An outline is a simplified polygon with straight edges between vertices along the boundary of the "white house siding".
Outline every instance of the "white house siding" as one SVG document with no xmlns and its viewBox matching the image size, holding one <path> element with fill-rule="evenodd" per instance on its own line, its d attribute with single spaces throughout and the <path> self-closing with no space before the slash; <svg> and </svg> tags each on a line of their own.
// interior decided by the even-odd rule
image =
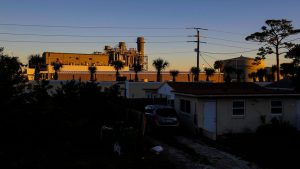
<svg viewBox="0 0 300 169">
<path fill-rule="evenodd" d="M 157 93 L 161 95 L 163 97 L 165 97 L 169 100 L 174 100 L 175 96 L 174 97 L 174 93 L 170 92 L 174 89 L 172 88 L 166 83 L 163 84 L 158 88 Z"/>
<path fill-rule="evenodd" d="M 216 124 L 217 131 L 216 135 L 221 135 L 229 133 L 255 132 L 257 128 L 262 124 L 261 120 L 261 116 L 266 116 L 266 122 L 269 123 L 272 118 L 276 117 L 289 122 L 294 126 L 298 125 L 296 116 L 297 108 L 296 98 L 280 97 L 278 98 L 274 97 L 268 97 L 247 98 L 237 97 L 235 98 L 215 98 L 217 107 L 216 106 L 217 111 Z M 204 103 L 213 99 L 198 98 L 191 96 L 185 96 L 177 94 L 175 98 L 175 108 L 179 115 L 181 124 L 188 129 L 193 132 L 197 129 L 203 130 L 203 134 L 209 137 L 214 139 L 214 137 L 210 137 L 215 134 L 205 130 L 204 129 Z M 245 112 L 244 116 L 232 116 L 232 100 L 245 100 Z M 283 107 L 283 113 L 280 115 L 271 115 L 271 100 L 278 100 L 282 101 Z M 187 114 L 180 111 L 180 99 L 191 101 L 191 113 Z M 197 124 L 195 125 L 194 121 L 195 116 L 197 119 Z M 196 117 L 194 113 L 197 113 Z"/>
<path fill-rule="evenodd" d="M 152 88 L 159 87 L 161 84 L 161 82 L 132 82 L 126 81 L 125 83 L 126 97 L 129 98 L 146 98 L 146 94 L 144 89 L 148 88 Z"/>
<path fill-rule="evenodd" d="M 174 105 L 176 107 L 174 107 L 179 116 L 180 121 L 180 125 L 181 125 L 186 128 L 192 132 L 196 132 L 194 131 L 199 128 L 200 125 L 202 125 L 202 120 L 200 115 L 199 117 L 199 113 L 195 116 L 195 112 L 200 112 L 199 111 L 200 109 L 197 99 L 192 97 L 186 97 L 176 96 L 175 102 Z M 190 113 L 186 113 L 181 111 L 180 108 L 180 100 L 182 99 L 191 101 L 190 102 Z"/>
<path fill-rule="evenodd" d="M 257 128 L 259 126 L 262 124 L 261 120 L 261 116 L 266 116 L 266 122 L 268 123 L 274 117 L 280 118 L 285 121 L 289 121 L 294 127 L 296 123 L 295 118 L 295 109 L 296 111 L 295 99 L 281 98 L 257 98 L 259 99 L 251 98 L 240 98 L 238 99 L 218 99 L 217 108 L 217 135 L 220 135 L 228 133 L 254 132 Z M 245 116 L 232 116 L 232 100 L 245 100 Z M 283 111 L 282 115 L 271 115 L 271 100 L 281 100 L 283 104 Z"/>
</svg>

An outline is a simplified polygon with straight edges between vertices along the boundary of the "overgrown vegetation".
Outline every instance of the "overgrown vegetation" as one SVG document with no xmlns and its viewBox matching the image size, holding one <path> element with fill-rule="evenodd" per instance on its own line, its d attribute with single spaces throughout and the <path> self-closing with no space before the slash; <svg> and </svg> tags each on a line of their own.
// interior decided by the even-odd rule
<svg viewBox="0 0 300 169">
<path fill-rule="evenodd" d="M 217 141 L 217 143 L 220 147 L 238 155 L 248 160 L 253 161 L 257 163 L 263 167 L 272 168 L 292 168 L 298 165 L 297 157 L 295 154 L 299 153 L 300 147 L 300 135 L 292 125 L 287 122 L 281 121 L 274 118 L 270 123 L 263 124 L 257 129 L 256 133 L 250 134 L 251 133 L 243 134 L 234 134 L 228 135 Z"/>
<path fill-rule="evenodd" d="M 118 86 L 114 86 L 102 92 L 95 82 L 68 81 L 57 86 L 58 82 L 54 81 L 53 85 L 45 80 L 39 80 L 27 82 L 22 75 L 20 63 L 16 57 L 11 57 L 3 54 L 2 47 L 0 53 L 0 94 L 1 101 L 0 104 L 1 109 L 0 114 L 0 129 L 1 133 L 0 148 L 1 167 L 4 168 L 150 168 L 154 167 L 159 168 L 166 168 L 170 167 L 175 168 L 167 160 L 161 159 L 157 161 L 149 154 L 143 152 L 144 148 L 151 145 L 144 144 L 142 127 L 143 117 L 139 111 L 132 109 L 137 106 L 141 111 L 141 106 L 150 103 L 146 101 L 141 101 L 127 100 L 119 96 Z M 115 142 L 121 146 L 121 156 L 116 155 L 113 150 Z"/>
</svg>

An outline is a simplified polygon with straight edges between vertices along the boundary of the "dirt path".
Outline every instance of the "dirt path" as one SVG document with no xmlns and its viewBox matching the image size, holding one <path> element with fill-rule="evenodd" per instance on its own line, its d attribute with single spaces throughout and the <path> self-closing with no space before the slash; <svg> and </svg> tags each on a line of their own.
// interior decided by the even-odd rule
<svg viewBox="0 0 300 169">
<path fill-rule="evenodd" d="M 174 136 L 170 139 L 163 140 L 150 138 L 152 143 L 155 145 L 161 145 L 164 149 L 161 155 L 165 155 L 170 161 L 180 168 L 191 169 L 260 169 L 259 167 L 252 163 L 243 160 L 237 157 L 230 154 L 209 146 L 197 140 L 188 138 L 181 136 Z"/>
</svg>

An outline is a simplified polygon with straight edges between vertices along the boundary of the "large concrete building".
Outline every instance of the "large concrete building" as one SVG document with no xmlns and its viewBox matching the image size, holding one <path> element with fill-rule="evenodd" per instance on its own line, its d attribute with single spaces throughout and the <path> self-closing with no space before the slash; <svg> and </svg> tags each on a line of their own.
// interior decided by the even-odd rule
<svg viewBox="0 0 300 169">
<path fill-rule="evenodd" d="M 121 79 L 128 80 L 134 80 L 135 74 L 133 70 L 133 64 L 138 63 L 142 65 L 142 71 L 138 73 L 138 77 L 140 81 L 156 81 L 156 72 L 152 71 L 148 71 L 148 67 L 147 56 L 145 55 L 144 44 L 145 42 L 143 37 L 137 37 L 137 48 L 127 48 L 125 42 L 119 42 L 118 47 L 105 46 L 103 52 L 96 52 L 89 54 L 70 53 L 48 52 L 44 52 L 43 55 L 47 69 L 40 72 L 42 79 L 53 79 L 54 71 L 52 64 L 58 62 L 63 65 L 58 72 L 58 80 L 71 80 L 73 79 L 90 80 L 89 66 L 96 66 L 95 80 L 100 81 L 116 81 L 116 73 L 114 67 L 110 65 L 115 61 L 122 61 L 124 64 L 124 68 L 120 70 Z M 193 81 L 193 75 L 189 72 L 183 71 L 179 73 L 175 81 L 184 82 L 189 82 Z M 171 81 L 172 77 L 168 71 L 161 73 L 161 77 L 162 81 Z M 219 74 L 214 74 L 214 76 L 210 77 L 210 80 L 214 82 L 223 82 L 223 77 Z M 30 81 L 34 79 L 34 68 L 27 68 L 27 76 Z M 201 72 L 199 80 L 206 81 L 205 73 Z"/>
<path fill-rule="evenodd" d="M 111 65 L 115 61 L 121 61 L 131 70 L 133 69 L 132 65 L 135 63 L 141 64 L 143 70 L 147 70 L 147 57 L 144 53 L 144 37 L 137 37 L 137 48 L 131 48 L 127 49 L 125 42 L 119 42 L 118 48 L 113 48 L 109 46 L 105 46 L 103 52 L 96 52 L 89 54 L 70 53 L 48 52 L 43 52 L 43 56 L 45 59 L 47 65 L 51 65 L 52 63 L 59 62 L 63 65 L 89 66 L 107 66 Z"/>
<path fill-rule="evenodd" d="M 260 61 L 260 63 L 256 63 L 255 60 L 256 59 L 245 57 L 241 55 L 240 57 L 233 58 L 225 60 L 222 60 L 224 65 L 224 67 L 229 67 L 229 66 L 237 70 L 241 70 L 241 81 L 247 82 L 251 82 L 253 81 L 248 75 L 253 72 L 255 72 L 259 69 L 261 68 L 265 68 L 265 65 L 263 60 Z M 236 80 L 237 78 L 237 74 L 233 72 L 233 73 L 230 74 L 231 79 Z M 224 76 L 226 77 L 227 76 L 226 72 L 224 72 Z"/>
<path fill-rule="evenodd" d="M 69 53 L 48 52 L 47 52 L 45 52 L 44 51 L 43 56 L 45 59 L 47 65 L 50 65 L 58 61 L 62 64 L 65 65 L 75 65 L 80 66 L 78 65 L 85 66 L 91 65 L 100 66 L 108 66 L 109 62 L 108 57 L 106 54 L 102 53 L 89 54 Z"/>
</svg>

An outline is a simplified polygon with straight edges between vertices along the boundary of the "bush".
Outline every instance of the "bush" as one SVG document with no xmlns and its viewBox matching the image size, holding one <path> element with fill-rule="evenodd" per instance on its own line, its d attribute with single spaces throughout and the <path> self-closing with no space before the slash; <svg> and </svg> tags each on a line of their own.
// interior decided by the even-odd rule
<svg viewBox="0 0 300 169">
<path fill-rule="evenodd" d="M 278 118 L 273 118 L 269 124 L 264 124 L 258 127 L 257 131 L 255 132 L 259 135 L 272 136 L 290 136 L 297 135 L 297 131 L 295 127 L 290 124 L 291 123 L 284 121 L 276 119 Z"/>
</svg>

